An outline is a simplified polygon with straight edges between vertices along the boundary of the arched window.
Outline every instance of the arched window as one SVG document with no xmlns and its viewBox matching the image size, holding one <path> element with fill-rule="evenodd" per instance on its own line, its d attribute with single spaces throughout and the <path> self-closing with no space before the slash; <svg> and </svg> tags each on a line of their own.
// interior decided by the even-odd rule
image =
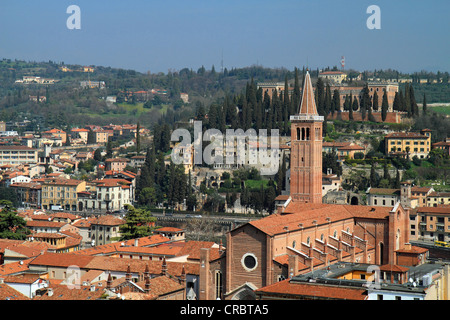
<svg viewBox="0 0 450 320">
<path fill-rule="evenodd" d="M 301 138 L 300 132 L 300 128 L 296 128 L 297 136 L 297 140 L 300 140 Z"/>
<path fill-rule="evenodd" d="M 306 139 L 304 140 L 310 140 L 310 128 L 306 128 Z"/>
<path fill-rule="evenodd" d="M 306 244 L 309 245 L 310 243 L 310 238 L 308 235 Z"/>
<path fill-rule="evenodd" d="M 305 128 L 300 129 L 302 130 L 301 139 L 301 140 L 305 140 Z"/>
</svg>

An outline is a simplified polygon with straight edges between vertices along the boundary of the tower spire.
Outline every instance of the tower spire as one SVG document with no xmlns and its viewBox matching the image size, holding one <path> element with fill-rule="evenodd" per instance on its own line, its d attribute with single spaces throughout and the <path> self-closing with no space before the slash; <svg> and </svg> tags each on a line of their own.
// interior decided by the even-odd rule
<svg viewBox="0 0 450 320">
<path fill-rule="evenodd" d="M 300 105 L 299 104 L 298 114 L 318 115 L 317 108 L 315 102 L 314 93 L 312 85 L 310 76 L 309 71 L 307 71 L 305 76 L 302 93 L 302 97 Z"/>
</svg>

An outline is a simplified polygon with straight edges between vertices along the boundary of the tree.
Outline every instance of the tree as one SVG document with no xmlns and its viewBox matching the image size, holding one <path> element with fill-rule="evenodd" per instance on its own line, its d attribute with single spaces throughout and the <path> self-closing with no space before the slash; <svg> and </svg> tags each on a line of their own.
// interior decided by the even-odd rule
<svg viewBox="0 0 450 320">
<path fill-rule="evenodd" d="M 385 121 L 387 117 L 388 106 L 388 102 L 387 93 L 385 89 L 384 92 L 382 100 L 381 115 L 383 123 Z"/>
<path fill-rule="evenodd" d="M 121 236 L 120 240 L 126 240 L 143 237 L 151 235 L 154 228 L 153 226 L 157 219 L 151 215 L 150 211 L 142 209 L 137 209 L 131 205 L 127 205 L 127 213 L 125 217 L 126 223 L 120 226 L 120 230 Z"/>
<path fill-rule="evenodd" d="M 410 101 L 411 105 L 410 107 L 411 111 L 411 115 L 414 117 L 417 117 L 419 112 L 418 110 L 418 106 L 416 102 L 414 90 L 413 86 L 411 84 L 410 89 Z"/>
<path fill-rule="evenodd" d="M 400 108 L 401 108 L 400 104 L 400 100 L 398 92 L 396 92 L 394 97 L 393 106 L 393 110 L 396 111 L 401 111 Z"/>
<path fill-rule="evenodd" d="M 332 113 L 334 113 L 334 111 L 339 112 L 341 107 L 340 103 L 340 99 L 339 90 L 337 89 L 335 89 L 333 93 L 333 104 Z"/>
<path fill-rule="evenodd" d="M 147 205 L 147 206 L 156 204 L 157 200 L 156 196 L 156 192 L 155 188 L 151 187 L 144 187 L 140 192 L 138 201 L 140 205 Z"/>
<path fill-rule="evenodd" d="M 138 120 L 137 124 L 136 133 L 136 152 L 139 153 L 140 153 L 141 147 L 140 130 L 140 123 Z"/>
<path fill-rule="evenodd" d="M 363 120 L 364 120 L 366 116 L 366 112 L 369 110 L 370 106 L 370 98 L 368 84 L 366 83 L 362 91 L 362 96 L 360 102 L 360 108 L 362 119 Z"/>
<path fill-rule="evenodd" d="M 324 83 L 322 79 L 323 78 L 318 78 L 317 82 L 316 83 L 315 97 L 316 101 L 317 109 L 319 115 L 325 116 L 325 94 Z"/>
<path fill-rule="evenodd" d="M 96 136 L 95 131 L 94 133 L 92 129 L 89 129 L 88 135 L 87 138 L 87 144 L 95 144 L 96 142 Z"/>
<path fill-rule="evenodd" d="M 375 163 L 372 163 L 371 167 L 369 180 L 370 184 L 371 187 L 373 188 L 377 187 L 378 183 L 378 179 L 377 174 L 375 168 Z"/>
<path fill-rule="evenodd" d="M 423 97 L 423 108 L 422 106 L 423 110 L 423 112 L 426 116 L 427 112 L 427 104 L 426 99 L 426 95 L 424 92 Z"/>
<path fill-rule="evenodd" d="M 18 215 L 16 210 L 13 206 L 11 201 L 5 200 L 0 200 L 0 206 L 4 206 L 0 213 L 0 238 L 6 239 L 25 240 L 31 232 L 26 226 L 26 221 Z"/>
<path fill-rule="evenodd" d="M 97 148 L 94 153 L 94 160 L 97 161 L 102 161 L 103 159 L 101 152 L 101 148 Z"/>
<path fill-rule="evenodd" d="M 396 176 L 395 178 L 393 187 L 396 189 L 399 189 L 400 187 L 400 174 L 398 168 L 396 172 Z"/>
<path fill-rule="evenodd" d="M 378 111 L 379 104 L 378 99 L 378 95 L 376 91 L 375 90 L 373 97 L 372 106 L 372 110 L 374 111 Z"/>
</svg>

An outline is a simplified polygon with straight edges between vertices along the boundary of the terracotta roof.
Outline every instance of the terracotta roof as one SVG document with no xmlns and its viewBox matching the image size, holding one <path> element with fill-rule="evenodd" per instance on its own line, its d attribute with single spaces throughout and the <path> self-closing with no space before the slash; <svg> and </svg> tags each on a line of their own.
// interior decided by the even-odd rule
<svg viewBox="0 0 450 320">
<path fill-rule="evenodd" d="M 47 221 L 41 220 L 32 220 L 30 221 L 26 221 L 26 226 L 29 227 L 39 227 L 56 228 L 60 228 L 68 223 L 62 222 Z"/>
<path fill-rule="evenodd" d="M 78 288 L 71 287 L 65 284 L 51 284 L 50 288 L 53 294 L 49 295 L 49 289 L 41 296 L 35 296 L 32 300 L 95 300 L 100 298 L 104 294 L 105 288 L 103 287 L 97 287 L 93 290 L 91 290 L 91 286 L 81 286 Z"/>
<path fill-rule="evenodd" d="M 377 219 L 383 219 L 390 214 L 391 208 L 387 207 L 376 207 L 356 205 L 318 204 L 307 204 L 296 202 L 290 202 L 283 213 L 276 213 L 258 220 L 252 221 L 248 223 L 269 235 L 280 234 L 286 232 L 285 227 L 287 227 L 290 231 L 299 229 L 299 223 L 302 223 L 304 228 L 312 227 L 315 220 L 319 224 L 323 224 L 328 223 L 327 218 L 331 218 L 331 221 L 347 219 L 352 219 L 358 217 Z"/>
<path fill-rule="evenodd" d="M 29 265 L 40 266 L 66 267 L 68 267 L 72 265 L 76 265 L 80 268 L 84 268 L 91 262 L 94 257 L 85 255 L 79 255 L 71 253 L 53 253 L 47 252 L 39 256 L 29 263 Z"/>
<path fill-rule="evenodd" d="M 417 208 L 417 213 L 428 213 L 445 214 L 450 214 L 450 207 L 446 206 L 442 206 L 440 207 L 421 207 Z"/>
<path fill-rule="evenodd" d="M 417 132 L 394 132 L 396 133 L 391 133 L 385 136 L 385 138 L 391 138 L 400 139 L 405 138 L 424 139 L 428 139 L 428 137 Z"/>
<path fill-rule="evenodd" d="M 25 273 L 26 274 L 11 275 L 7 276 L 4 280 L 5 283 L 14 283 L 31 284 L 41 279 L 39 275 L 30 273 L 29 274 Z"/>
<path fill-rule="evenodd" d="M 384 265 L 379 266 L 381 272 L 382 271 L 400 272 L 404 273 L 409 271 L 409 268 L 398 265 L 388 264 L 386 264 Z"/>
<path fill-rule="evenodd" d="M 425 253 L 429 251 L 429 249 L 415 246 L 411 246 L 411 249 L 404 249 L 396 250 L 396 252 L 401 253 L 408 253 L 417 254 L 421 254 Z"/>
<path fill-rule="evenodd" d="M 254 292 L 257 294 L 262 293 L 267 294 L 271 294 L 294 296 L 307 297 L 322 298 L 327 299 L 327 298 L 343 300 L 367 300 L 367 290 L 363 288 L 350 288 L 311 283 L 298 283 L 292 282 L 288 279 L 259 289 Z"/>
<path fill-rule="evenodd" d="M 414 192 L 426 193 L 430 191 L 433 188 L 429 187 L 423 187 L 415 186 L 411 188 L 411 191 Z"/>
<path fill-rule="evenodd" d="M 44 184 L 57 185 L 67 185 L 76 186 L 82 183 L 84 181 L 72 179 L 56 178 L 50 178 L 44 180 Z"/>
<path fill-rule="evenodd" d="M 157 296 L 162 296 L 178 291 L 184 290 L 185 286 L 167 276 L 159 276 L 149 280 L 150 287 L 149 288 L 149 294 Z M 145 280 L 137 283 L 138 287 L 145 288 Z"/>
<path fill-rule="evenodd" d="M 30 262 L 35 258 L 29 258 L 31 259 L 21 260 L 21 261 L 4 264 L 0 266 L 0 276 L 4 276 L 24 271 L 29 270 L 29 262 Z"/>
<path fill-rule="evenodd" d="M 0 300 L 30 300 L 29 298 L 13 288 L 6 284 L 0 284 Z"/>
<path fill-rule="evenodd" d="M 90 221 L 91 225 L 93 224 L 98 225 L 104 225 L 113 226 L 122 225 L 126 223 L 126 221 L 120 218 L 113 216 L 107 215 L 103 215 L 95 218 Z"/>
<path fill-rule="evenodd" d="M 400 189 L 381 188 L 370 188 L 369 193 L 369 194 L 386 195 L 392 195 L 397 194 L 395 195 L 400 195 Z"/>
</svg>

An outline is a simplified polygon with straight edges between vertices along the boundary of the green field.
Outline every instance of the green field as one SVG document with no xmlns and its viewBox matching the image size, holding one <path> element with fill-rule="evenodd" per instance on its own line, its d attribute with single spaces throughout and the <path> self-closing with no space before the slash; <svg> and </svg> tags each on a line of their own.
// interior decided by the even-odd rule
<svg viewBox="0 0 450 320">
<path fill-rule="evenodd" d="M 269 180 L 246 180 L 245 183 L 246 188 L 248 188 L 252 189 L 257 188 L 259 189 L 261 185 L 262 184 L 264 188 L 266 188 L 268 184 Z"/>
<path fill-rule="evenodd" d="M 446 115 L 450 115 L 450 106 L 432 106 L 434 107 L 429 107 L 429 110 L 433 111 L 437 113 L 445 114 Z"/>
</svg>

